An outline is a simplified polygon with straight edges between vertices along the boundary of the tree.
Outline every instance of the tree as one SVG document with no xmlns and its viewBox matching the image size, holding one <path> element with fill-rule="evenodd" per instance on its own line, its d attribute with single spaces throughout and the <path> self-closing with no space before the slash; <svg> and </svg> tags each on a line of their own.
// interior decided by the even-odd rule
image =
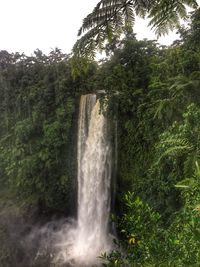
<svg viewBox="0 0 200 267">
<path fill-rule="evenodd" d="M 94 58 L 96 47 L 101 49 L 105 46 L 105 41 L 111 41 L 115 35 L 119 37 L 122 33 L 131 33 L 135 19 L 135 15 L 143 18 L 147 17 L 151 20 L 149 24 L 158 36 L 165 34 L 177 27 L 180 23 L 180 19 L 187 19 L 187 6 L 196 9 L 198 5 L 196 0 L 179 0 L 181 1 L 164 0 L 101 0 L 94 9 L 83 21 L 83 23 L 78 33 L 81 38 L 76 43 L 73 48 L 74 54 L 77 59 L 81 57 L 86 58 Z"/>
</svg>

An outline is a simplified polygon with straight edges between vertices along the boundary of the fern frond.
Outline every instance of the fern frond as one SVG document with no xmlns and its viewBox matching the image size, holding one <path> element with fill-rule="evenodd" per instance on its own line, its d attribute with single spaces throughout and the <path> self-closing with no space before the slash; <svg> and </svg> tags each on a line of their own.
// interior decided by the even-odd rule
<svg viewBox="0 0 200 267">
<path fill-rule="evenodd" d="M 176 158 L 192 151 L 193 147 L 186 139 L 175 136 L 172 135 L 172 136 L 160 141 L 156 147 L 156 152 L 157 150 L 159 157 L 158 155 L 157 164 L 159 164 L 163 159 L 168 158 Z"/>
<path fill-rule="evenodd" d="M 158 1 L 155 1 L 153 4 L 149 13 L 150 22 L 149 25 L 153 29 L 154 29 L 155 33 L 159 36 L 167 34 L 169 30 L 173 30 L 174 28 L 178 27 L 180 23 L 180 19 L 186 19 L 187 17 L 187 11 L 186 7 L 188 6 L 194 8 L 194 9 L 198 8 L 198 6 L 197 1 L 193 0 L 187 1 L 169 1 L 162 0 Z"/>
<path fill-rule="evenodd" d="M 175 185 L 175 187 L 180 188 L 189 188 L 193 186 L 195 182 L 195 179 L 189 178 L 187 178 L 179 182 Z"/>
<path fill-rule="evenodd" d="M 132 6 L 128 5 L 127 4 L 124 8 L 124 10 L 123 10 L 125 15 L 124 17 L 125 23 L 125 27 L 128 28 L 132 28 L 135 21 L 135 17 L 134 12 Z"/>
<path fill-rule="evenodd" d="M 156 118 L 161 119 L 163 118 L 163 114 L 166 114 L 166 110 L 168 111 L 170 107 L 171 109 L 171 100 L 170 98 L 166 98 L 161 100 L 155 101 L 155 104 L 159 104 L 158 105 L 155 111 L 154 118 L 154 119 Z"/>
<path fill-rule="evenodd" d="M 199 152 L 198 154 L 195 150 L 193 153 L 190 153 L 184 163 L 184 176 L 187 177 L 191 177 L 194 169 L 195 168 L 195 164 L 199 159 L 199 155 L 200 157 Z"/>
<path fill-rule="evenodd" d="M 168 148 L 162 155 L 162 157 L 160 159 L 167 157 L 176 157 L 182 155 L 182 154 L 187 152 L 192 149 L 191 147 L 186 144 L 187 145 L 179 145 Z"/>
<path fill-rule="evenodd" d="M 100 1 L 94 9 L 93 12 L 88 15 L 83 21 L 83 23 L 78 33 L 79 37 L 84 31 L 86 31 L 97 26 L 103 27 L 107 28 L 107 24 L 110 20 L 111 21 L 117 22 L 117 15 L 128 5 L 127 1 L 123 0 L 102 0 L 104 1 Z"/>
<path fill-rule="evenodd" d="M 84 52 L 84 49 L 88 50 L 88 47 L 96 49 L 102 48 L 102 39 L 110 41 L 116 35 L 120 35 L 128 29 L 132 28 L 135 20 L 135 14 L 143 18 L 148 14 L 150 20 L 149 24 L 158 36 L 165 34 L 179 25 L 180 19 L 185 19 L 187 16 L 187 6 L 191 7 L 195 9 L 198 5 L 196 0 L 168 0 L 170 1 L 160 0 L 155 1 L 151 0 L 101 0 L 90 14 L 84 19 L 81 27 L 79 30 L 78 35 L 80 38 L 75 45 L 75 48 L 79 47 L 81 50 L 73 49 L 74 54 L 78 53 L 81 55 L 93 55 L 93 53 Z M 101 32 L 100 35 L 105 37 L 103 39 L 98 37 L 98 32 Z M 110 29 L 110 25 L 112 25 L 112 35 Z M 90 41 L 92 45 L 89 44 Z"/>
</svg>

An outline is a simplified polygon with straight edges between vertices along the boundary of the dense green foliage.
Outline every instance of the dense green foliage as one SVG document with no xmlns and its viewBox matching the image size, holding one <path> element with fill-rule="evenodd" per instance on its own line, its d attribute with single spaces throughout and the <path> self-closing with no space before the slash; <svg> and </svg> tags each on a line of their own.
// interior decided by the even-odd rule
<svg viewBox="0 0 200 267">
<path fill-rule="evenodd" d="M 79 92 L 86 91 L 89 86 L 89 80 L 86 81 L 86 77 L 81 77 L 74 81 L 71 75 L 70 59 L 57 49 L 46 56 L 40 51 L 35 51 L 35 55 L 31 57 L 27 57 L 19 54 L 9 54 L 5 51 L 1 51 L 0 58 L 0 126 L 1 130 L 0 135 L 0 154 L 1 184 L 13 194 L 16 194 L 18 199 L 26 203 L 37 203 L 46 209 L 65 210 L 67 206 L 69 211 L 74 209 L 72 199 L 75 195 L 76 179 L 76 136 L 78 101 Z"/>
<path fill-rule="evenodd" d="M 115 250 L 109 255 L 101 256 L 105 261 L 104 265 L 109 267 L 154 266 L 200 266 L 200 260 L 200 166 L 200 58 L 200 9 L 191 15 L 191 23 L 188 28 L 180 28 L 181 39 L 169 47 L 160 46 L 154 41 L 139 41 L 129 31 L 122 41 L 112 40 L 107 47 L 109 57 L 98 66 L 93 62 L 86 72 L 74 80 L 71 67 L 72 59 L 62 53 L 57 49 L 46 56 L 38 49 L 32 57 L 19 54 L 10 54 L 4 50 L 0 52 L 0 198 L 0 210 L 14 200 L 15 206 L 38 207 L 40 212 L 61 213 L 70 213 L 75 210 L 76 188 L 76 151 L 78 106 L 80 94 L 105 89 L 107 94 L 101 101 L 108 104 L 107 114 L 111 120 L 117 120 L 117 137 L 118 157 L 116 200 L 116 222 L 119 238 Z M 8 244 L 4 243 L 0 252 L 0 265 L 7 261 L 9 267 L 9 252 L 15 259 L 16 249 L 21 251 L 20 245 L 8 247 L 16 240 L 11 235 Z M 6 220 L 0 219 L 0 236 L 6 241 L 4 228 L 9 232 Z"/>
<path fill-rule="evenodd" d="M 196 41 L 200 37 L 199 18 L 199 10 L 192 15 L 192 23 L 188 29 L 181 29 L 181 40 L 174 43 L 172 47 L 157 47 L 156 42 L 144 41 L 138 41 L 132 36 L 128 36 L 120 45 L 124 49 L 117 49 L 109 62 L 100 70 L 101 80 L 110 94 L 109 103 L 111 117 L 115 115 L 114 106 L 118 111 L 118 181 L 119 188 L 117 196 L 119 208 L 124 206 L 121 201 L 123 193 L 128 190 L 134 192 L 126 194 L 125 207 L 117 210 L 120 216 L 118 220 L 119 232 L 120 237 L 123 241 L 121 245 L 126 250 L 125 254 L 117 250 L 110 255 L 103 255 L 107 260 L 106 266 L 199 266 L 200 262 L 199 247 L 200 243 L 199 206 L 200 202 L 199 175 L 199 160 L 200 154 L 199 147 L 200 95 L 199 91 L 200 85 L 200 43 Z"/>
</svg>

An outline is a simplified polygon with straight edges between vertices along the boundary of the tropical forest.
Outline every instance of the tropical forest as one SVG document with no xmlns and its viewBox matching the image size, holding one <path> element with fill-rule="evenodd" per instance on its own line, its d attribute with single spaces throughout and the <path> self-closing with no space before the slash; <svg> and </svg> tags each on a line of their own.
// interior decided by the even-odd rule
<svg viewBox="0 0 200 267">
<path fill-rule="evenodd" d="M 64 54 L 60 48 L 54 48 L 47 56 L 38 47 L 31 56 L 18 52 L 10 53 L 6 50 L 0 50 L 0 267 L 200 267 L 200 8 L 196 0 L 101 0 L 90 14 L 84 19 L 71 54 Z M 173 29 L 178 33 L 177 39 L 169 46 L 159 44 L 158 40 L 139 40 L 134 32 L 133 27 L 136 15 L 147 20 L 158 36 L 166 35 Z M 97 61 L 96 56 L 100 52 L 105 55 Z"/>
</svg>

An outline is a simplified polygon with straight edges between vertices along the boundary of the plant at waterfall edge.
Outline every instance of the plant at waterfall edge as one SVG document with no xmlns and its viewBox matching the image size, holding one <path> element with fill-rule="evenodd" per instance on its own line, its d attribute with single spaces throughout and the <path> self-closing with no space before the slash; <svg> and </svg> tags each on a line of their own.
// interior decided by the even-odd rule
<svg viewBox="0 0 200 267">
<path fill-rule="evenodd" d="M 200 169 L 199 164 L 196 160 L 194 173 L 191 178 L 186 178 L 178 183 L 176 186 L 181 191 L 181 195 L 183 199 L 184 203 L 183 207 L 176 215 L 173 222 L 168 230 L 169 239 L 168 237 L 168 248 L 170 253 L 169 258 L 174 261 L 174 266 L 199 266 L 200 262 L 200 254 L 199 250 L 200 244 Z"/>
<path fill-rule="evenodd" d="M 178 183 L 176 187 L 180 189 L 184 202 L 184 206 L 174 217 L 169 227 L 163 227 L 163 226 L 160 220 L 160 215 L 151 208 L 132 193 L 129 192 L 125 197 L 125 203 L 127 208 L 126 212 L 119 220 L 118 226 L 121 231 L 121 240 L 119 245 L 119 249 L 114 250 L 109 254 L 103 254 L 101 257 L 103 261 L 103 266 L 108 267 L 128 267 L 151 266 L 168 267 L 199 266 L 200 262 L 200 252 L 199 254 L 200 241 L 200 168 L 197 162 L 193 176 Z"/>
<path fill-rule="evenodd" d="M 118 227 L 120 232 L 121 240 L 119 245 L 119 249 L 112 251 L 112 253 L 108 255 L 104 254 L 101 258 L 105 260 L 104 266 L 108 267 L 121 266 L 142 266 L 147 263 L 150 265 L 163 256 L 159 252 L 159 246 L 162 240 L 162 230 L 160 226 L 160 217 L 159 213 L 155 212 L 149 205 L 145 203 L 138 197 L 133 193 L 129 192 L 125 195 L 124 199 L 126 207 L 126 211 L 120 219 L 119 217 Z"/>
</svg>

